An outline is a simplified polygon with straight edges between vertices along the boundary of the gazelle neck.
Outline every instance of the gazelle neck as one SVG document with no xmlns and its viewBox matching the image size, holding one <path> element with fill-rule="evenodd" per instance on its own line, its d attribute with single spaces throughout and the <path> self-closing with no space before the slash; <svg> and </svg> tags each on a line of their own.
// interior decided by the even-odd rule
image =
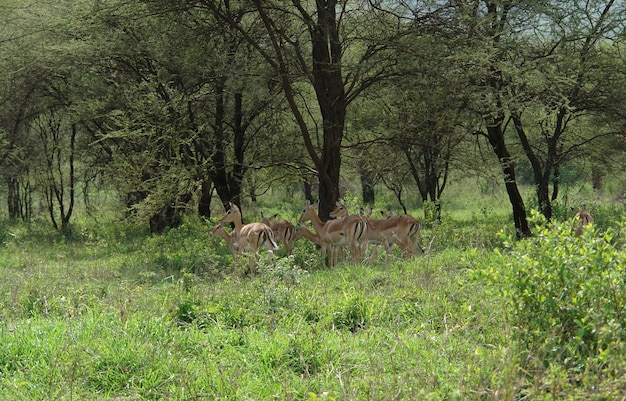
<svg viewBox="0 0 626 401">
<path fill-rule="evenodd" d="M 310 212 L 310 219 L 317 233 L 321 232 L 324 225 L 324 223 L 319 217 L 315 209 L 311 207 Z"/>
<path fill-rule="evenodd" d="M 242 221 L 242 217 L 240 213 L 237 213 L 234 217 L 233 221 L 234 227 L 234 231 L 239 232 L 241 229 L 243 225 Z"/>
</svg>

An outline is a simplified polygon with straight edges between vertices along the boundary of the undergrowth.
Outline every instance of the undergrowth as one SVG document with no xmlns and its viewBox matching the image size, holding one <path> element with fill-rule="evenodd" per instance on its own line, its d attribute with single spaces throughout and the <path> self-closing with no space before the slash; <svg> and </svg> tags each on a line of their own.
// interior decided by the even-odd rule
<svg viewBox="0 0 626 401">
<path fill-rule="evenodd" d="M 534 397 L 561 398 L 567 396 L 576 399 L 586 398 L 591 394 L 602 399 L 613 399 L 626 390 L 624 351 L 626 347 L 626 292 L 624 284 L 626 255 L 623 249 L 623 241 L 611 228 L 601 231 L 592 225 L 586 228 L 582 236 L 574 236 L 571 221 L 547 223 L 541 215 L 533 211 L 534 237 L 523 241 L 504 240 L 502 248 L 496 250 L 488 261 L 478 257 L 473 275 L 478 281 L 488 284 L 491 293 L 504 300 L 512 335 L 519 353 L 519 368 L 528 384 L 519 393 Z"/>
<path fill-rule="evenodd" d="M 535 217 L 535 237 L 521 241 L 513 240 L 507 222 L 489 216 L 487 210 L 462 221 L 447 220 L 425 225 L 421 242 L 427 253 L 406 261 L 399 252 L 361 264 L 344 263 L 332 269 L 324 267 L 317 248 L 304 240 L 296 244 L 293 258 L 279 251 L 274 266 L 260 260 L 254 277 L 245 273 L 247 261 L 233 263 L 231 254 L 221 239 L 209 236 L 211 222 L 191 219 L 182 227 L 155 237 L 133 226 L 116 225 L 74 228 L 72 235 L 61 235 L 38 226 L 16 224 L 3 226 L 0 265 L 5 279 L 0 283 L 0 399 L 57 400 L 90 399 L 332 400 L 569 399 L 609 399 L 625 390 L 623 354 L 625 299 L 621 223 L 588 230 L 582 238 L 572 237 L 569 223 L 547 225 Z"/>
</svg>

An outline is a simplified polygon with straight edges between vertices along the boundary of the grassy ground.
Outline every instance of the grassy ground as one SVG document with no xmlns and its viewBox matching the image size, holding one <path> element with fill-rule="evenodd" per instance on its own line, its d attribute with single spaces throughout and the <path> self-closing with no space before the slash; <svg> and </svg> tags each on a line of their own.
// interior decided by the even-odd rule
<svg viewBox="0 0 626 401">
<path fill-rule="evenodd" d="M 63 236 L 37 225 L 14 224 L 2 227 L 0 253 L 0 398 L 4 400 L 161 400 L 339 400 L 576 399 L 592 397 L 609 400 L 626 386 L 619 378 L 622 367 L 606 361 L 612 369 L 587 371 L 598 379 L 585 381 L 569 372 L 567 364 L 529 363 L 524 358 L 537 357 L 520 343 L 519 318 L 509 304 L 515 289 L 498 285 L 498 280 L 516 280 L 501 272 L 517 267 L 511 260 L 521 259 L 506 241 L 510 224 L 505 214 L 479 212 L 446 220 L 440 225 L 426 225 L 422 242 L 429 254 L 406 261 L 398 254 L 387 261 L 381 259 L 365 264 L 344 264 L 332 269 L 323 268 L 316 249 L 304 240 L 296 245 L 295 259 L 279 258 L 273 269 L 261 264 L 255 277 L 244 275 L 246 262 L 234 266 L 224 243 L 209 236 L 211 224 L 191 219 L 182 228 L 154 237 L 133 226 L 108 223 L 76 226 L 71 236 Z M 611 350 L 623 350 L 620 337 L 610 344 Z"/>
</svg>

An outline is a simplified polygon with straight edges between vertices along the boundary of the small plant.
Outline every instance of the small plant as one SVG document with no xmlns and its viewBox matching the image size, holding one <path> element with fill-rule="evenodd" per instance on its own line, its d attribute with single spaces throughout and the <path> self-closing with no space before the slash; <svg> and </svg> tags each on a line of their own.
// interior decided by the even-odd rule
<svg viewBox="0 0 626 401">
<path fill-rule="evenodd" d="M 371 308 L 366 299 L 358 295 L 354 295 L 346 300 L 346 302 L 341 309 L 335 312 L 333 319 L 334 326 L 339 329 L 346 329 L 352 332 L 356 332 L 366 327 L 370 320 L 372 312 Z"/>
<path fill-rule="evenodd" d="M 300 268 L 296 263 L 295 257 L 289 257 L 285 258 L 279 258 L 275 260 L 274 265 L 261 264 L 258 269 L 261 274 L 264 281 L 278 281 L 289 287 L 297 286 L 307 274 L 307 271 Z"/>
<path fill-rule="evenodd" d="M 176 323 L 182 326 L 193 324 L 197 318 L 197 313 L 198 305 L 190 300 L 185 300 L 180 302 L 177 309 L 172 313 L 172 317 Z"/>
<path fill-rule="evenodd" d="M 308 395 L 308 401 L 334 401 L 337 399 L 331 395 L 327 392 L 324 392 L 319 395 L 315 394 L 316 393 L 309 392 Z"/>
</svg>

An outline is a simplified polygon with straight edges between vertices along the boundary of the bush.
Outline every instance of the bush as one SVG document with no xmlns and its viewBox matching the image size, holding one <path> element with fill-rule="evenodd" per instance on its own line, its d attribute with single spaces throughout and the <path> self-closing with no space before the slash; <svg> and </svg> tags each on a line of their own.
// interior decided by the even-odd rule
<svg viewBox="0 0 626 401">
<path fill-rule="evenodd" d="M 555 362 L 571 375 L 592 371 L 599 367 L 606 373 L 612 368 L 621 369 L 619 359 L 611 359 L 610 355 L 616 355 L 613 351 L 626 345 L 626 292 L 624 288 L 626 253 L 614 246 L 612 233 L 610 229 L 600 234 L 591 227 L 580 237 L 572 236 L 570 222 L 560 224 L 543 224 L 535 226 L 536 232 L 533 238 L 509 244 L 508 255 L 502 259 L 504 267 L 482 266 L 478 269 L 479 276 L 497 288 L 505 299 L 516 339 L 527 354 L 526 361 L 537 361 L 540 369 L 551 368 Z M 533 212 L 535 221 L 542 223 L 541 216 Z"/>
</svg>

